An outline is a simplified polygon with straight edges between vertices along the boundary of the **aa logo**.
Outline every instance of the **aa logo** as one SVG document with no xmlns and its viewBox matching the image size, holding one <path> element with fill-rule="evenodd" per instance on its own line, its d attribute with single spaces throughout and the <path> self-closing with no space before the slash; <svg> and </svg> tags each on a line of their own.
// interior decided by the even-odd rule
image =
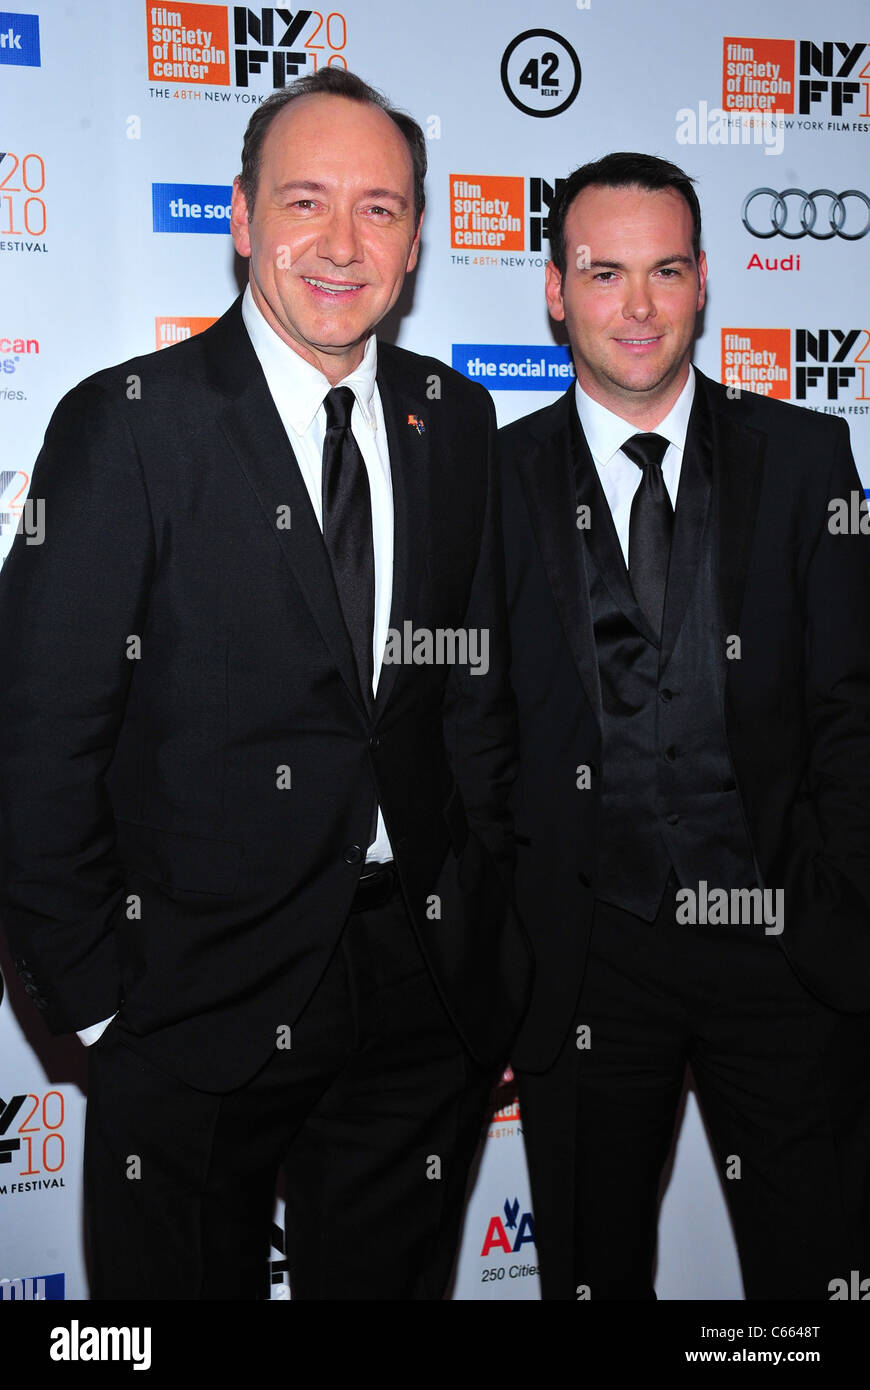
<svg viewBox="0 0 870 1390">
<path fill-rule="evenodd" d="M 518 1253 L 525 1244 L 535 1245 L 534 1217 L 530 1211 L 520 1214 L 519 1201 L 515 1198 L 512 1202 L 504 1201 L 504 1222 L 500 1216 L 494 1216 L 490 1219 L 480 1255 L 485 1258 L 494 1249 L 500 1249 L 506 1254 Z"/>
</svg>

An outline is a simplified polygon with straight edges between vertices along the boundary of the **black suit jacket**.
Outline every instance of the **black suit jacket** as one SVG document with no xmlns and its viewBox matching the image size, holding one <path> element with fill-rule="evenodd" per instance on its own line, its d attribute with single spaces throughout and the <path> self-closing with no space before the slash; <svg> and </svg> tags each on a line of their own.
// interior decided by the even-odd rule
<svg viewBox="0 0 870 1390">
<path fill-rule="evenodd" d="M 762 886 L 785 890 L 784 930 L 778 941 L 805 986 L 835 1009 L 870 1010 L 870 539 L 831 533 L 828 502 L 860 490 L 845 422 L 744 392 L 738 400 L 696 370 L 696 391 L 686 444 L 711 474 L 719 638 L 740 637 L 740 658 L 727 661 L 724 716 L 731 762 Z M 547 1069 L 565 1038 L 582 980 L 595 888 L 598 789 L 601 775 L 600 688 L 582 540 L 576 509 L 591 493 L 595 467 L 577 420 L 573 385 L 560 401 L 500 431 L 509 614 L 513 649 L 512 682 L 518 698 L 521 764 L 513 800 L 518 853 L 517 903 L 536 952 L 536 980 L 531 1009 L 512 1053 L 516 1063 L 534 1072 Z M 690 592 L 697 558 L 690 545 L 672 555 L 662 655 L 664 672 Z M 577 789 L 577 768 L 592 767 L 591 789 Z"/>
<path fill-rule="evenodd" d="M 503 1057 L 528 995 L 528 951 L 505 892 L 513 851 L 506 795 L 515 770 L 515 710 L 507 681 L 507 647 L 492 404 L 485 392 L 435 360 L 379 344 L 378 377 L 389 441 L 396 517 L 391 628 L 488 628 L 490 666 L 485 676 L 457 666 L 383 665 L 373 717 L 367 715 L 320 528 L 242 319 L 239 300 L 211 329 L 183 344 L 100 373 L 71 391 L 55 411 L 34 474 L 30 496 L 45 499 L 45 542 L 33 547 L 18 536 L 0 577 L 0 819 L 2 914 L 18 968 L 53 1031 L 83 1028 L 117 1010 L 132 1044 L 195 1085 L 218 1091 L 239 1084 L 266 1060 L 281 1025 L 291 1025 L 316 987 L 345 921 L 361 871 L 377 795 L 415 929 L 453 1021 L 472 1052 L 488 1064 Z"/>
</svg>

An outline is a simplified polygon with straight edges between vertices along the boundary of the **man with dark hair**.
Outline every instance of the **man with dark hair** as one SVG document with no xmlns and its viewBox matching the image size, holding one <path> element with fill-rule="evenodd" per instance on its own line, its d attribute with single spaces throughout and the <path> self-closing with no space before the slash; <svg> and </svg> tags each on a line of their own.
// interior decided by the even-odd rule
<svg viewBox="0 0 870 1390">
<path fill-rule="evenodd" d="M 438 362 L 375 341 L 374 332 L 418 259 L 425 160 L 422 132 L 357 78 L 328 68 L 263 104 L 252 118 L 232 205 L 232 238 L 251 268 L 246 293 L 202 336 L 95 375 L 68 395 L 54 414 L 32 481 L 49 519 L 41 548 L 16 541 L 0 579 L 0 820 L 2 909 L 17 968 L 53 1031 L 77 1030 L 92 1047 L 84 1166 L 93 1297 L 142 1299 L 250 1299 L 264 1296 L 276 1177 L 284 1166 L 287 1258 L 294 1299 L 441 1298 L 454 1258 L 466 1182 L 495 1068 L 503 1062 L 527 998 L 528 949 L 510 905 L 511 831 L 505 800 L 515 764 L 492 405 L 485 392 Z M 405 626 L 430 637 L 431 662 L 401 654 Z M 467 634 L 441 661 L 437 633 Z"/>
<path fill-rule="evenodd" d="M 503 429 L 503 495 L 509 612 L 522 754 L 514 802 L 518 908 L 534 942 L 537 970 L 532 1004 L 515 1048 L 545 1299 L 652 1299 L 658 1192 L 689 1063 L 730 1205 L 748 1298 L 827 1299 L 835 1281 L 870 1266 L 870 1019 L 870 540 L 829 527 L 832 500 L 861 494 L 845 422 L 717 385 L 690 365 L 697 316 L 704 305 L 707 275 L 697 199 L 683 171 L 651 156 L 615 153 L 569 177 L 551 214 L 546 290 L 551 316 L 566 325 L 578 380 L 558 402 Z"/>
<path fill-rule="evenodd" d="M 692 252 L 697 263 L 701 256 L 701 210 L 692 179 L 677 166 L 660 158 L 632 152 L 617 152 L 578 167 L 564 182 L 548 218 L 548 237 L 550 245 L 550 258 L 561 276 L 566 272 L 565 218 L 567 213 L 581 192 L 589 186 L 618 189 L 634 186 L 652 192 L 670 189 L 678 193 L 687 203 L 692 219 Z"/>
</svg>

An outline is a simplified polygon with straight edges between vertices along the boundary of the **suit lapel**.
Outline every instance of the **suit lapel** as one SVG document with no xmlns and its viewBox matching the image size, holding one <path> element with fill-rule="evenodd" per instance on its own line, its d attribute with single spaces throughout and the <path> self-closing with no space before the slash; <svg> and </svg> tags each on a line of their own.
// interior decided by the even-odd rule
<svg viewBox="0 0 870 1390">
<path fill-rule="evenodd" d="M 378 344 L 378 387 L 387 431 L 394 506 L 394 552 L 390 628 L 401 632 L 404 618 L 413 617 L 422 574 L 421 557 L 423 546 L 411 544 L 412 538 L 423 536 L 427 525 L 432 431 L 425 426 L 425 402 L 411 387 L 388 345 Z M 382 713 L 392 693 L 402 667 L 397 663 L 384 663 L 381 668 L 375 703 L 376 715 Z M 412 421 L 424 422 L 421 431 Z"/>
<path fill-rule="evenodd" d="M 342 677 L 357 702 L 365 709 L 351 642 L 347 632 L 322 534 L 302 475 L 242 319 L 240 298 L 209 332 L 210 339 L 206 344 L 214 379 L 225 396 L 231 397 L 217 415 L 219 424 L 260 507 Z M 279 528 L 278 519 L 289 505 L 290 527 Z"/>
<path fill-rule="evenodd" d="M 713 558 L 717 566 L 720 607 L 725 636 L 738 632 L 763 475 L 764 441 L 760 433 L 733 420 L 725 410 L 718 409 L 714 399 L 710 413 L 714 470 L 713 513 L 715 524 L 716 553 Z M 700 386 L 709 399 L 711 394 L 709 382 L 696 371 Z"/>
<path fill-rule="evenodd" d="M 675 524 L 668 573 L 666 601 L 664 610 L 660 667 L 662 672 L 672 654 L 694 586 L 705 537 L 709 545 L 711 532 L 706 528 L 712 490 L 713 450 L 710 410 L 705 393 L 700 390 L 697 383 L 688 425 L 675 514 Z"/>
<path fill-rule="evenodd" d="M 526 456 L 517 462 L 537 541 L 565 634 L 590 705 L 601 722 L 601 695 L 583 544 L 578 528 L 575 444 L 570 416 L 574 408 L 573 385 L 555 405 L 552 419 L 555 425 Z"/>
</svg>

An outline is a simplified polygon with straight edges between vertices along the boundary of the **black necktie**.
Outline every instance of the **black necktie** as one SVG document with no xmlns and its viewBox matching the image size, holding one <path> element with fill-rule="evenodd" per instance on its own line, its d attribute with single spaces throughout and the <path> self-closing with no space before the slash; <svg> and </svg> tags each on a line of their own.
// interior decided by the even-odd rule
<svg viewBox="0 0 870 1390">
<path fill-rule="evenodd" d="M 662 461 L 668 447 L 668 440 L 654 433 L 635 434 L 622 446 L 622 450 L 642 471 L 643 476 L 632 501 L 629 531 L 629 576 L 636 600 L 656 633 L 661 632 L 674 514 L 662 473 Z"/>
<path fill-rule="evenodd" d="M 346 626 L 351 639 L 364 700 L 370 712 L 373 705 L 373 634 L 375 587 L 371 500 L 367 471 L 359 448 L 350 429 L 350 420 L 355 398 L 350 387 L 334 387 L 324 399 L 327 425 L 324 441 L 322 473 L 323 533 Z"/>
</svg>

